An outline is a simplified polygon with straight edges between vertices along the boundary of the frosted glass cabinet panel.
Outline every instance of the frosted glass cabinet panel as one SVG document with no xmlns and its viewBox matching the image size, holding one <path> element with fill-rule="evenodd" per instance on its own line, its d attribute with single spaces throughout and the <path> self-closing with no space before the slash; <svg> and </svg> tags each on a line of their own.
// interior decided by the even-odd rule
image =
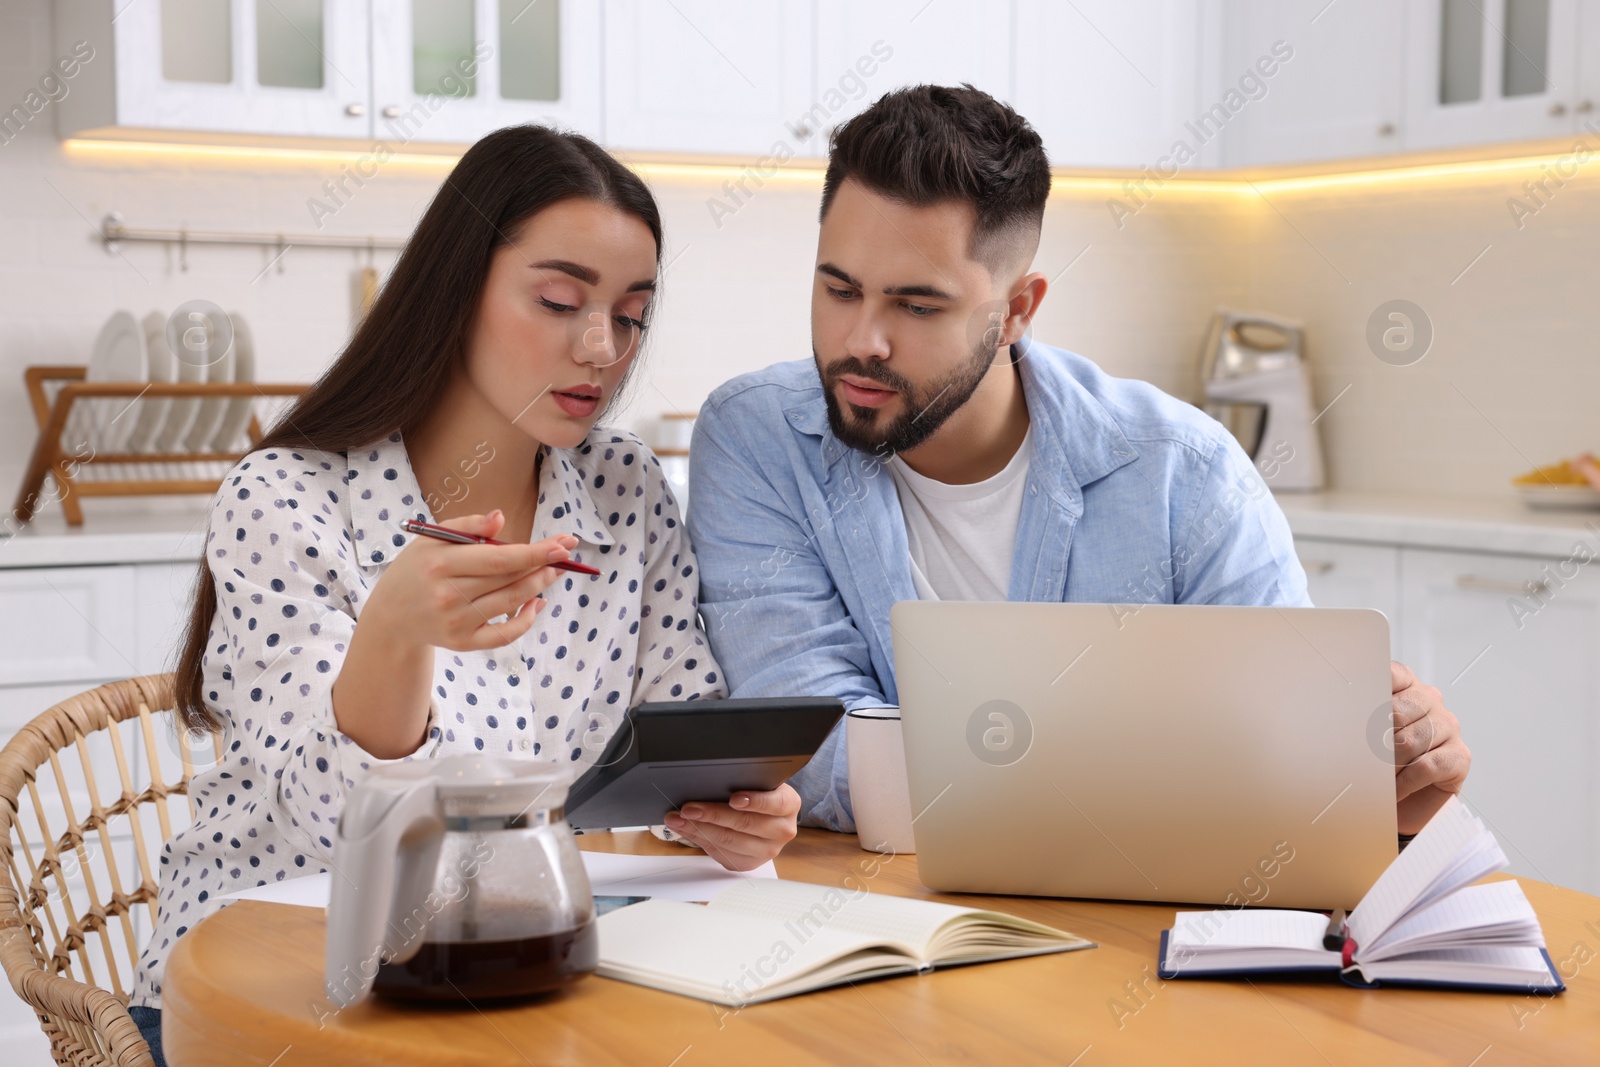
<svg viewBox="0 0 1600 1067">
<path fill-rule="evenodd" d="M 232 81 L 232 51 L 233 31 L 229 0 L 161 0 L 161 40 L 162 74 L 167 81 L 224 84 Z"/>
<path fill-rule="evenodd" d="M 61 54 L 77 56 L 83 71 L 54 109 L 57 132 L 64 137 L 115 129 L 273 135 L 385 141 L 394 150 L 412 141 L 468 143 L 499 127 L 528 122 L 555 124 L 599 137 L 602 4 L 597 0 L 118 0 L 53 0 L 53 30 Z"/>
<path fill-rule="evenodd" d="M 1410 0 L 1407 31 L 1406 149 L 1417 149 L 1558 136 L 1574 131 L 1582 107 L 1578 84 L 1579 0 Z"/>
<path fill-rule="evenodd" d="M 600 130 L 601 8 L 598 2 L 558 0 L 372 0 L 374 136 L 395 146 L 412 140 L 470 142 L 501 126 L 522 123 L 556 124 L 598 137 Z"/>
<path fill-rule="evenodd" d="M 474 58 L 474 42 L 477 35 L 474 0 L 411 0 L 411 50 L 413 91 L 419 95 L 437 92 L 455 80 L 461 82 L 460 95 L 471 96 L 475 93 L 476 65 Z"/>
<path fill-rule="evenodd" d="M 325 82 L 323 0 L 256 0 L 257 51 L 257 80 L 260 85 L 307 89 L 323 89 Z"/>
<path fill-rule="evenodd" d="M 79 1 L 59 3 L 54 10 L 58 40 L 88 40 L 100 54 L 116 57 L 112 84 L 97 98 L 93 88 L 57 119 L 63 133 L 98 125 L 205 131 L 365 138 L 370 132 L 367 103 L 370 91 L 365 5 L 327 0 L 153 0 L 121 5 L 114 18 L 105 17 L 102 5 Z"/>
<path fill-rule="evenodd" d="M 499 32 L 502 50 L 516 61 L 501 63 L 499 93 L 505 100 L 556 101 L 560 99 L 561 79 L 560 27 L 561 4 L 549 0 L 499 0 Z"/>
</svg>

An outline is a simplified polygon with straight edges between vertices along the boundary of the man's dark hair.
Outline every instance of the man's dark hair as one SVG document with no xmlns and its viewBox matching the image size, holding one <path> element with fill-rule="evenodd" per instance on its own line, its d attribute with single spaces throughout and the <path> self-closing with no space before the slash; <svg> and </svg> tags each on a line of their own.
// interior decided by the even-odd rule
<svg viewBox="0 0 1600 1067">
<path fill-rule="evenodd" d="M 830 138 L 830 152 L 820 212 L 824 218 L 835 194 L 846 179 L 853 179 L 879 195 L 916 207 L 951 201 L 970 202 L 976 214 L 970 255 L 994 269 L 1024 247 L 1030 253 L 1036 246 L 1052 178 L 1040 135 L 1012 108 L 967 83 L 958 87 L 922 85 L 890 91 L 865 111 L 838 127 Z"/>
</svg>

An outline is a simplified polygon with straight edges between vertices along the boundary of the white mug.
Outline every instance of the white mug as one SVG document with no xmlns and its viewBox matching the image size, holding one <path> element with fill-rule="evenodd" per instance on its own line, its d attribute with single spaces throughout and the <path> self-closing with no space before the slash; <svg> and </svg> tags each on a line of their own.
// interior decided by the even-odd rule
<svg viewBox="0 0 1600 1067">
<path fill-rule="evenodd" d="M 909 855 L 915 852 L 911 809 L 899 709 L 894 707 L 863 708 L 848 711 L 846 745 L 849 788 L 859 843 L 864 850 Z"/>
</svg>

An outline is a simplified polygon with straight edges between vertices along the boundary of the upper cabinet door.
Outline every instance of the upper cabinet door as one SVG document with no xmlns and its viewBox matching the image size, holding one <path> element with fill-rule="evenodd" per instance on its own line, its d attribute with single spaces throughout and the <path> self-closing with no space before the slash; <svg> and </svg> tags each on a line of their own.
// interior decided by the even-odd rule
<svg viewBox="0 0 1600 1067">
<path fill-rule="evenodd" d="M 242 133 L 306 135 L 366 138 L 371 132 L 368 97 L 370 91 L 365 6 L 333 0 L 152 0 L 123 6 L 108 27 L 115 42 L 116 72 L 114 123 L 122 126 Z"/>
<path fill-rule="evenodd" d="M 1014 100 L 1012 77 L 1013 6 L 1009 0 L 883 0 L 865 5 L 857 0 L 817 0 L 816 100 L 802 126 L 814 134 L 811 147 L 816 154 L 826 154 L 828 135 L 834 127 L 860 112 L 889 90 L 915 84 L 959 85 L 966 82 L 1004 101 Z"/>
<path fill-rule="evenodd" d="M 1576 122 L 1580 130 L 1595 132 L 1596 111 L 1600 106 L 1600 0 L 1585 0 L 1579 4 L 1577 34 L 1577 89 L 1574 109 Z"/>
<path fill-rule="evenodd" d="M 372 0 L 374 135 L 392 144 L 414 141 L 471 142 L 500 127 L 521 123 L 557 124 L 598 138 L 600 131 L 600 10 L 597 4 L 571 0 Z"/>
<path fill-rule="evenodd" d="M 1578 17 L 1576 0 L 1410 0 L 1406 147 L 1421 148 L 1560 136 L 1575 129 L 1574 106 L 1581 102 L 1577 85 Z"/>
<path fill-rule="evenodd" d="M 1223 81 L 1240 92 L 1222 140 L 1224 166 L 1248 166 L 1387 154 L 1402 149 L 1405 0 L 1263 0 L 1232 0 L 1225 9 Z"/>
<path fill-rule="evenodd" d="M 1201 6 L 1189 0 L 1077 0 L 1072 4 L 1049 0 L 1017 0 L 1015 36 L 1015 106 L 1042 134 L 1053 166 L 1159 166 L 1182 140 L 1190 146 L 1179 166 L 1194 166 L 1206 156 L 1206 144 L 1185 128 L 1199 114 L 1198 88 L 1202 47 Z"/>
<path fill-rule="evenodd" d="M 617 149 L 787 158 L 800 153 L 815 131 L 799 135 L 814 101 L 811 5 L 793 0 L 770 0 L 758 3 L 735 0 L 605 0 L 605 133 L 608 144 Z"/>
</svg>

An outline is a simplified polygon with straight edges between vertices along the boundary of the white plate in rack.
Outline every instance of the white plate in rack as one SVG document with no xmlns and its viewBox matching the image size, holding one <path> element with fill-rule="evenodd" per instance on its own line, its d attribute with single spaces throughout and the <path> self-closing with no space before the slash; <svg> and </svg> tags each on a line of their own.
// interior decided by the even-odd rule
<svg viewBox="0 0 1600 1067">
<path fill-rule="evenodd" d="M 155 452 L 180 452 L 198 414 L 201 402 L 198 397 L 174 397 L 171 401 L 167 416 L 155 441 Z M 191 354 L 189 358 L 172 349 L 170 338 L 166 345 L 173 355 L 176 372 L 176 381 L 180 383 L 196 383 L 206 381 L 206 368 L 203 363 L 205 356 L 203 352 Z M 168 326 L 164 321 L 162 328 L 164 336 Z"/>
<path fill-rule="evenodd" d="M 191 452 L 208 450 L 220 427 L 222 420 L 226 416 L 231 398 L 214 396 L 200 399 L 194 422 L 184 441 L 184 447 Z M 234 364 L 236 347 L 231 338 L 227 341 L 228 348 L 219 355 L 212 346 L 218 343 L 213 333 L 213 340 L 208 346 L 204 380 L 213 383 L 228 383 L 234 381 Z"/>
<path fill-rule="evenodd" d="M 123 309 L 111 315 L 97 337 L 86 368 L 85 382 L 144 382 L 147 371 L 147 355 L 143 332 L 132 314 Z M 120 451 L 135 426 L 136 418 L 128 409 L 132 398 L 113 397 L 82 400 L 74 405 L 64 437 L 64 446 L 69 454 L 86 454 L 89 449 L 108 452 Z"/>
<path fill-rule="evenodd" d="M 210 447 L 217 451 L 244 451 L 248 443 L 244 438 L 252 415 L 254 398 L 249 396 L 228 398 L 227 407 Z M 251 382 L 255 381 L 256 367 L 252 337 L 241 315 L 236 312 L 230 312 L 233 328 L 232 380 L 236 382 Z"/>
<path fill-rule="evenodd" d="M 177 380 L 176 360 L 168 347 L 165 336 L 165 316 L 158 311 L 150 311 L 141 323 L 147 350 L 147 379 L 153 383 L 171 383 Z M 172 397 L 145 397 L 138 401 L 136 422 L 125 446 L 129 451 L 142 452 L 152 451 L 155 442 L 163 427 L 172 403 Z"/>
</svg>

